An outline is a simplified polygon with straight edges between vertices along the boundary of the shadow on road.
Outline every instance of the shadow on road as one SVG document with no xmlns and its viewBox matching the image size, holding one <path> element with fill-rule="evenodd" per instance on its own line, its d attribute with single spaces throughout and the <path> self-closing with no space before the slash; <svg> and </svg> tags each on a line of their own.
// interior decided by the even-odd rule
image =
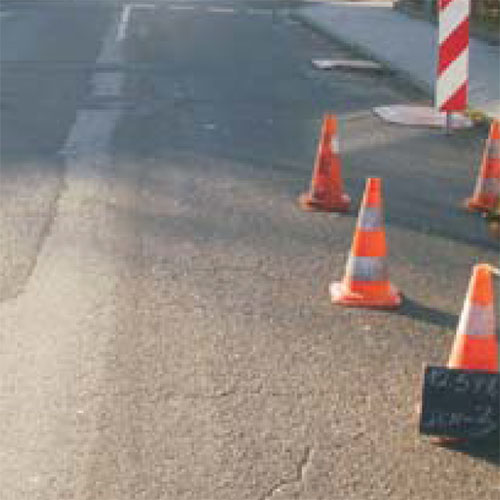
<svg viewBox="0 0 500 500">
<path fill-rule="evenodd" d="M 450 329 L 455 329 L 458 323 L 458 315 L 447 313 L 431 307 L 426 306 L 414 300 L 407 297 L 405 297 L 401 307 L 397 312 L 398 314 L 409 317 L 413 319 L 440 326 Z"/>
<path fill-rule="evenodd" d="M 466 454 L 472 457 L 477 458 L 496 465 L 500 465 L 500 443 L 498 433 L 486 440 L 476 441 L 468 441 L 454 445 L 449 445 L 448 448 L 453 452 Z"/>
</svg>

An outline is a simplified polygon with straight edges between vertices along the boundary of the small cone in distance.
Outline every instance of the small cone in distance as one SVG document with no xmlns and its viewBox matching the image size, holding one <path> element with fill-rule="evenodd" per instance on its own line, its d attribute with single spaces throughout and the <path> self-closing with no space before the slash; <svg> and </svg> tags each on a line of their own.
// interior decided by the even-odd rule
<svg viewBox="0 0 500 500">
<path fill-rule="evenodd" d="M 494 305 L 493 283 L 490 266 L 486 264 L 479 264 L 474 266 L 462 312 L 460 318 L 454 342 L 448 363 L 449 368 L 480 370 L 491 372 L 498 372 L 498 341 L 496 331 L 496 319 Z"/>
<path fill-rule="evenodd" d="M 333 282 L 330 286 L 330 295 L 333 303 L 347 306 L 386 309 L 397 308 L 401 303 L 401 294 L 389 281 L 386 259 L 387 255 L 387 250 L 382 208 L 381 179 L 377 178 L 368 178 L 349 258 L 347 263 L 345 276 L 342 282 Z"/>
<path fill-rule="evenodd" d="M 309 192 L 303 193 L 299 198 L 299 204 L 304 210 L 311 211 L 320 211 L 343 212 L 348 211 L 351 199 L 347 194 L 343 192 L 343 184 L 341 176 L 341 163 L 339 154 L 337 124 L 335 116 L 330 114 L 326 114 L 323 120 L 323 124 Z"/>
<path fill-rule="evenodd" d="M 466 208 L 471 211 L 486 212 L 494 211 L 500 200 L 500 121 L 496 120 L 491 124 L 489 135 L 484 152 L 480 170 L 472 197 L 466 199 L 464 203 Z"/>
</svg>

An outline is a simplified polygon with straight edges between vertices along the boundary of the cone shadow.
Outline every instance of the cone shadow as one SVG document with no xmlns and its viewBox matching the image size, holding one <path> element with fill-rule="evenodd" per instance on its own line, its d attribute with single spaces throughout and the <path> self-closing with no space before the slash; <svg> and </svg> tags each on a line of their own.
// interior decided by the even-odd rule
<svg viewBox="0 0 500 500">
<path fill-rule="evenodd" d="M 473 441 L 464 441 L 464 442 L 446 446 L 446 448 L 453 452 L 466 454 L 474 458 L 480 459 L 495 465 L 500 465 L 500 438 L 498 433 L 496 433 L 488 438 L 483 440 Z"/>
<path fill-rule="evenodd" d="M 397 311 L 398 314 L 409 317 L 416 320 L 443 327 L 449 329 L 456 329 L 458 322 L 458 315 L 447 313 L 431 307 L 426 306 L 419 302 L 405 296 L 401 307 Z"/>
</svg>

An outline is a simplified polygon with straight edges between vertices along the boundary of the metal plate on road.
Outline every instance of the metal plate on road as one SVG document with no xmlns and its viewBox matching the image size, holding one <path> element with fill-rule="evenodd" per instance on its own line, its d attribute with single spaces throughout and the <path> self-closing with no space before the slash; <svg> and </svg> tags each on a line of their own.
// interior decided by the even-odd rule
<svg viewBox="0 0 500 500">
<path fill-rule="evenodd" d="M 451 369 L 444 367 L 427 366 L 424 375 L 420 432 L 426 434 L 472 439 L 483 439 L 498 436 L 500 417 L 500 374 L 480 371 Z"/>
<path fill-rule="evenodd" d="M 394 105 L 390 106 L 385 106 L 374 108 L 374 113 L 387 122 L 414 126 L 446 128 L 446 113 L 438 111 L 431 107 L 408 105 Z M 471 120 L 461 114 L 452 113 L 451 129 L 461 129 L 470 128 L 474 125 Z"/>
<path fill-rule="evenodd" d="M 383 69 L 382 65 L 373 61 L 361 60 L 349 60 L 327 59 L 316 59 L 312 61 L 312 65 L 317 69 L 328 70 L 335 69 L 358 70 L 373 70 L 377 71 Z"/>
</svg>

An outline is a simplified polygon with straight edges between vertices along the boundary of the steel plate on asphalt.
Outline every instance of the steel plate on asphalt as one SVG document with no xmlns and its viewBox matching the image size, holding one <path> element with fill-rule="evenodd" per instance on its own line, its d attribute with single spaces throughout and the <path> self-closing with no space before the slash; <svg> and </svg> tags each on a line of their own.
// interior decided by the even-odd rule
<svg viewBox="0 0 500 500">
<path fill-rule="evenodd" d="M 437 111 L 435 108 L 422 106 L 404 105 L 394 105 L 390 106 L 385 106 L 374 108 L 374 113 L 387 122 L 407 125 L 442 128 L 446 128 L 446 113 Z M 473 127 L 473 122 L 462 114 L 452 113 L 451 129 L 461 129 Z"/>
<path fill-rule="evenodd" d="M 312 60 L 313 66 L 317 69 L 329 70 L 332 69 L 343 69 L 366 70 L 382 70 L 382 65 L 373 61 L 361 60 L 338 60 L 322 59 Z"/>
</svg>

